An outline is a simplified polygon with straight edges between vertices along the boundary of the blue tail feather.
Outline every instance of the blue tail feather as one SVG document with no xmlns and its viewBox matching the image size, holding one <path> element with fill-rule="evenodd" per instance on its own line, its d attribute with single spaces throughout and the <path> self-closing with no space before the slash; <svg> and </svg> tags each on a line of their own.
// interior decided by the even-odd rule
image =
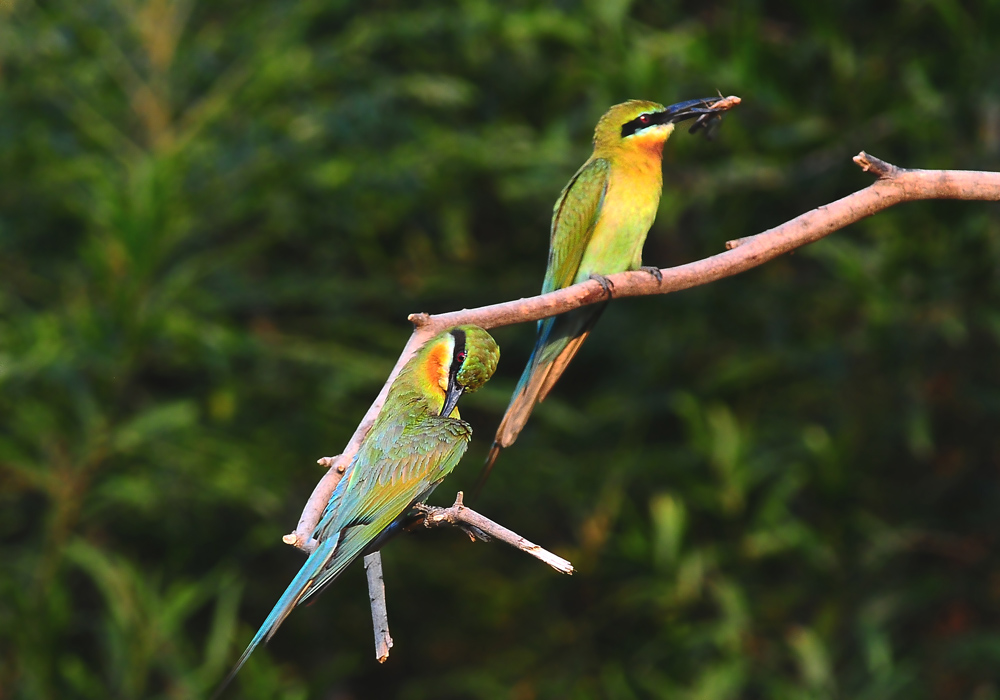
<svg viewBox="0 0 1000 700">
<path fill-rule="evenodd" d="M 309 556 L 277 602 L 223 683 L 212 697 L 217 698 L 237 674 L 253 652 L 263 642 L 267 642 L 288 615 L 308 593 L 314 584 L 312 583 L 325 569 L 335 553 L 340 537 L 338 533 L 321 542 Z"/>
<path fill-rule="evenodd" d="M 528 416 L 537 400 L 535 396 L 525 397 L 524 394 L 532 380 L 538 372 L 554 362 L 570 342 L 581 335 L 588 333 L 602 314 L 606 303 L 582 308 L 554 317 L 547 318 L 539 321 L 535 344 L 525 368 L 512 395 L 507 414 L 525 398 L 530 402 L 527 412 L 523 417 L 522 424 L 527 421 Z"/>
</svg>

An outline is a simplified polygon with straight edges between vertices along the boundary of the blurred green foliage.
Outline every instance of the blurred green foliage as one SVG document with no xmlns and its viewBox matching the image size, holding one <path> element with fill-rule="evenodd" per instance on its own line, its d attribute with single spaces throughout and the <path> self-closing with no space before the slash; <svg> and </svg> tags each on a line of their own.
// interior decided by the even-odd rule
<svg viewBox="0 0 1000 700">
<path fill-rule="evenodd" d="M 4 0 L 0 19 L 0 698 L 198 698 L 210 694 L 302 561 L 281 541 L 321 472 L 314 460 L 339 450 L 360 419 L 408 336 L 407 312 L 457 309 L 534 294 L 543 278 L 551 203 L 588 152 L 592 125 L 610 104 L 632 97 L 668 102 L 722 92 L 744 98 L 712 142 L 679 134 L 666 146 L 664 201 L 644 254 L 647 264 L 674 265 L 721 251 L 725 240 L 757 232 L 870 183 L 849 160 L 862 147 L 901 166 L 1000 169 L 1000 6 L 996 1 L 916 0 L 884 3 L 494 2 L 94 0 Z M 503 546 L 471 545 L 454 531 L 401 537 L 384 551 L 394 652 L 383 668 L 374 663 L 364 578 L 358 565 L 311 607 L 298 610 L 237 679 L 231 698 L 997 698 L 1000 661 L 1000 432 L 1000 212 L 995 204 L 940 202 L 902 205 L 748 274 L 680 294 L 613 303 L 569 372 L 514 447 L 503 453 L 479 509 L 573 560 L 580 572 L 568 579 Z M 532 326 L 497 330 L 504 356 L 499 375 L 462 410 L 478 430 L 474 447 L 437 499 L 470 485 L 533 340 Z"/>
</svg>

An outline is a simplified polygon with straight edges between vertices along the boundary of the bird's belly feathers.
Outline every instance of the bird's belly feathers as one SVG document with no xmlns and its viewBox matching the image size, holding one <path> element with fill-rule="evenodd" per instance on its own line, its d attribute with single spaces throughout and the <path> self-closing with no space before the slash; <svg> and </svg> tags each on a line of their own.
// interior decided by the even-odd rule
<svg viewBox="0 0 1000 700">
<path fill-rule="evenodd" d="M 592 274 L 606 275 L 624 271 L 638 269 L 641 265 L 641 252 L 647 234 L 655 218 L 661 194 L 661 180 L 658 161 L 655 173 L 646 168 L 615 172 L 609 183 L 596 225 L 584 253 L 574 282 L 584 281 Z"/>
</svg>

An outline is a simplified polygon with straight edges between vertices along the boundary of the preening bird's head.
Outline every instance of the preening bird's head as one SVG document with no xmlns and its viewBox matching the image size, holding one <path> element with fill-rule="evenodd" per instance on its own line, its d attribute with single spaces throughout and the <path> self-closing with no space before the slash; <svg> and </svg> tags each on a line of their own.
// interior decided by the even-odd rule
<svg viewBox="0 0 1000 700">
<path fill-rule="evenodd" d="M 723 104 L 721 98 L 706 98 L 685 101 L 665 107 L 655 102 L 632 100 L 613 106 L 602 116 L 597 125 L 594 138 L 595 149 L 623 147 L 660 150 L 673 131 L 676 123 L 689 119 L 709 115 L 729 109 L 731 104 L 716 109 L 715 104 Z"/>
<path fill-rule="evenodd" d="M 496 368 L 499 358 L 499 349 L 493 338 L 483 329 L 474 325 L 463 325 L 441 333 L 426 344 L 419 353 L 418 362 L 424 373 L 424 383 L 441 403 L 440 415 L 451 416 L 462 393 L 473 393 L 489 380 Z"/>
</svg>

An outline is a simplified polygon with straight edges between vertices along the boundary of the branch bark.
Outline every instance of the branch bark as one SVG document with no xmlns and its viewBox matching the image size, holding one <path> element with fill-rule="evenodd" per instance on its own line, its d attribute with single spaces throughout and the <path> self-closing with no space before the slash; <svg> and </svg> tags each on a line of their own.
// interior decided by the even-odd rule
<svg viewBox="0 0 1000 700">
<path fill-rule="evenodd" d="M 848 225 L 902 202 L 935 199 L 1000 201 L 1000 172 L 903 169 L 862 152 L 853 159 L 866 172 L 873 172 L 878 178 L 872 185 L 759 234 L 727 241 L 726 251 L 702 260 L 661 270 L 660 280 L 645 271 L 624 272 L 606 276 L 613 286 L 611 296 L 617 298 L 670 293 L 702 285 L 743 272 L 797 248 L 816 241 Z M 597 281 L 589 280 L 548 294 L 476 308 L 434 315 L 419 312 L 408 317 L 415 327 L 391 373 L 340 456 L 318 460 L 329 470 L 320 480 L 306 504 L 295 530 L 284 537 L 282 541 L 310 553 L 316 544 L 312 534 L 335 487 L 347 472 L 362 441 L 372 426 L 399 371 L 420 346 L 439 332 L 457 325 L 473 323 L 487 329 L 542 319 L 605 300 L 608 295 Z M 370 594 L 374 602 L 381 595 L 384 609 L 384 592 L 382 588 L 373 589 L 370 582 Z"/>
<path fill-rule="evenodd" d="M 550 552 L 522 537 L 516 533 L 463 505 L 463 492 L 459 491 L 453 506 L 446 508 L 430 506 L 420 503 L 414 505 L 415 509 L 425 514 L 423 525 L 428 529 L 448 525 L 464 530 L 474 540 L 488 541 L 495 539 L 503 542 L 542 561 L 560 573 L 571 574 L 575 572 L 571 562 Z"/>
<path fill-rule="evenodd" d="M 375 640 L 376 659 L 382 664 L 388 659 L 390 649 L 393 645 L 393 641 L 389 633 L 383 574 L 380 555 L 376 552 L 365 556 L 364 563 L 368 584 Z"/>
</svg>

